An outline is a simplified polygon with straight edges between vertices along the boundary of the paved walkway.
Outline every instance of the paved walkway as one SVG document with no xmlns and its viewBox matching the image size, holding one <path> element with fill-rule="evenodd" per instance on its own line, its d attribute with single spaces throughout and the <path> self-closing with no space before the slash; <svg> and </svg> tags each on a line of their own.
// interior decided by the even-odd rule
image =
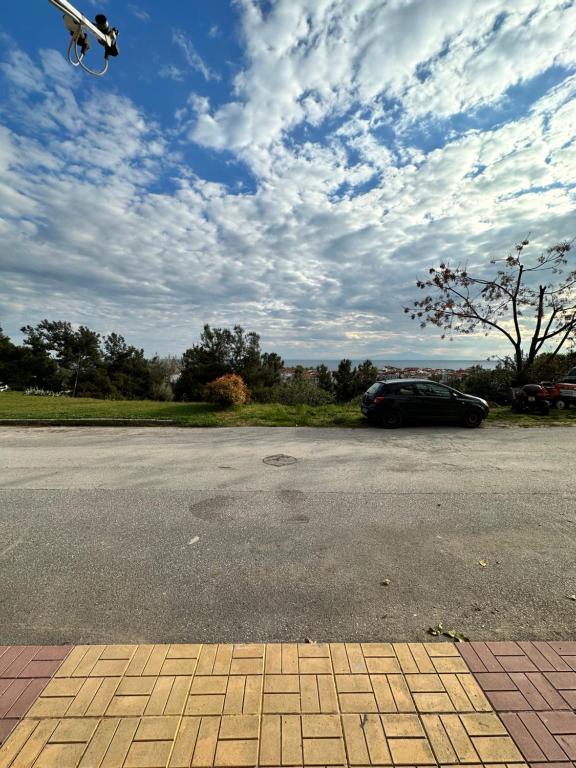
<svg viewBox="0 0 576 768">
<path fill-rule="evenodd" d="M 208 768 L 304 766 L 522 766 L 529 762 L 534 768 L 573 768 L 576 757 L 576 642 L 528 643 L 499 642 L 462 644 L 432 643 L 189 645 L 111 645 L 63 647 L 0 647 L 0 764 L 0 768 Z"/>
</svg>

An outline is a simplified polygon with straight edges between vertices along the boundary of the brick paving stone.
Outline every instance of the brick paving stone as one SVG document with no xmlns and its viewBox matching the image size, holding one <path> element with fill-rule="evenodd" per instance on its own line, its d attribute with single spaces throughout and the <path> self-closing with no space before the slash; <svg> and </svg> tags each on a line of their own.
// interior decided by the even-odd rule
<svg viewBox="0 0 576 768">
<path fill-rule="evenodd" d="M 0 646 L 0 746 L 4 743 L 21 718 L 24 717 L 71 650 L 70 646 Z"/>
<path fill-rule="evenodd" d="M 490 643 L 470 643 L 471 649 L 460 648 L 463 657 L 470 660 L 475 678 L 498 713 L 525 760 L 538 768 L 557 766 L 571 768 L 576 757 L 576 672 L 573 667 L 573 661 L 576 657 L 576 642 L 548 642 Z"/>
<path fill-rule="evenodd" d="M 33 653 L 0 648 L 0 664 L 24 675 L 33 669 L 50 671 L 45 662 L 61 663 L 0 752 L 0 768 L 180 768 L 298 768 L 394 766 L 467 766 L 471 768 L 524 768 L 524 759 L 540 764 L 552 759 L 567 765 L 576 746 L 572 713 L 565 695 L 575 693 L 569 677 L 559 680 L 566 687 L 557 690 L 547 675 L 572 673 L 561 652 L 574 649 L 546 646 L 545 651 L 512 643 L 473 643 L 465 651 L 450 643 L 375 643 L 200 645 L 118 645 L 78 646 L 55 659 L 56 649 Z M 511 727 L 492 710 L 491 696 L 510 693 L 521 697 L 523 709 L 505 714 Z M 518 739 L 523 735 L 525 751 L 541 730 L 551 742 L 521 755 Z M 31 686 L 36 680 L 24 676 L 11 679 L 9 687 L 0 680 L 0 696 L 6 696 L 12 684 Z M 566 710 L 551 709 L 561 700 Z M 467 664 L 476 668 L 476 679 Z"/>
</svg>

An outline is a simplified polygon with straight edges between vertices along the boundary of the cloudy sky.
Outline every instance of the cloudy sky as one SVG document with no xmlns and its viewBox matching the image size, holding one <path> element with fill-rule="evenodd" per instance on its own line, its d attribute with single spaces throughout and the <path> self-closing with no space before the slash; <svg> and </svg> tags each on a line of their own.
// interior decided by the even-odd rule
<svg viewBox="0 0 576 768">
<path fill-rule="evenodd" d="M 16 340 L 20 326 L 46 317 L 86 324 L 104 333 L 115 329 L 148 353 L 178 353 L 195 342 L 202 324 L 242 325 L 261 334 L 264 348 L 291 357 L 482 357 L 507 350 L 497 339 L 467 338 L 448 343 L 404 317 L 401 306 L 419 295 L 414 282 L 442 259 L 482 266 L 529 233 L 539 248 L 576 235 L 576 4 L 575 0 L 163 0 L 76 0 L 89 16 L 102 9 L 120 29 L 121 54 L 101 81 L 68 67 L 63 56 L 68 37 L 58 12 L 45 0 L 29 0 L 2 8 L 0 34 L 0 324 Z"/>
</svg>

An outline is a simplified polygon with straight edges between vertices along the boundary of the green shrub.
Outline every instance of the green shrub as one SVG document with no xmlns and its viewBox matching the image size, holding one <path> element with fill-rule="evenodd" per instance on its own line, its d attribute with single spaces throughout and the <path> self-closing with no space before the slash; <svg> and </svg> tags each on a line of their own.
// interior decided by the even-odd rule
<svg viewBox="0 0 576 768">
<path fill-rule="evenodd" d="M 331 404 L 335 402 L 335 398 L 334 394 L 320 388 L 311 382 L 305 381 L 289 381 L 284 384 L 278 385 L 272 388 L 270 395 L 272 399 L 266 401 L 287 405 L 301 405 L 318 406 Z"/>
<path fill-rule="evenodd" d="M 205 386 L 204 391 L 204 401 L 224 406 L 239 405 L 247 403 L 250 398 L 250 393 L 242 377 L 235 374 L 227 374 L 216 379 Z"/>
</svg>

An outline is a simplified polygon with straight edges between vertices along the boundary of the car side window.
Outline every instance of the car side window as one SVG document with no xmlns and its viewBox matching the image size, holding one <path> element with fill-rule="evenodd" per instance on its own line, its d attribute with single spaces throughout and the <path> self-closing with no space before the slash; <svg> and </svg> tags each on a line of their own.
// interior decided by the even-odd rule
<svg viewBox="0 0 576 768">
<path fill-rule="evenodd" d="M 431 382 L 424 382 L 416 384 L 416 385 L 419 396 L 434 397 L 449 399 L 451 396 L 451 391 L 447 388 Z"/>
<path fill-rule="evenodd" d="M 403 384 L 398 386 L 395 391 L 395 395 L 406 396 L 410 396 L 414 395 L 414 389 L 411 385 L 407 384 Z"/>
</svg>

